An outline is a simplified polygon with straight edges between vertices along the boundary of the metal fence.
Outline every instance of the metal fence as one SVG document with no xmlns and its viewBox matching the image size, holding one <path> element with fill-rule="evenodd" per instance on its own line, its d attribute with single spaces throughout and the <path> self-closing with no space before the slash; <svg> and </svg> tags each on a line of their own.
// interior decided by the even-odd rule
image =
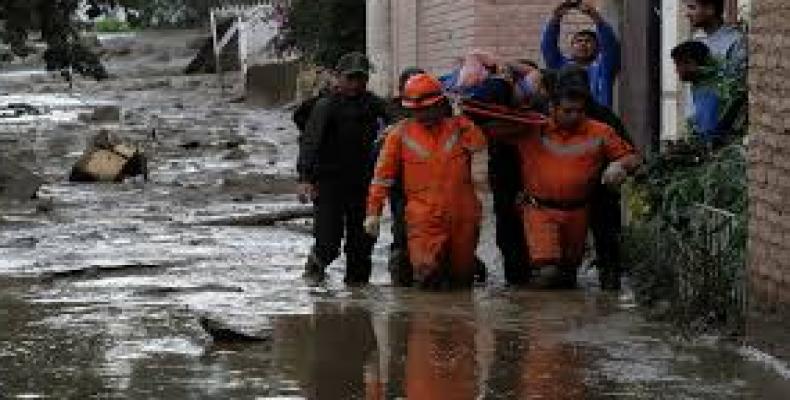
<svg viewBox="0 0 790 400">
<path fill-rule="evenodd" d="M 659 296 L 670 303 L 670 314 L 680 325 L 693 330 L 721 327 L 733 332 L 741 332 L 745 310 L 744 225 L 737 214 L 703 204 L 695 204 L 690 207 L 678 211 L 673 215 L 657 219 L 654 225 L 652 250 L 643 264 L 643 273 L 654 273 L 653 277 L 643 275 L 642 280 L 652 280 L 650 284 L 663 289 Z"/>
</svg>

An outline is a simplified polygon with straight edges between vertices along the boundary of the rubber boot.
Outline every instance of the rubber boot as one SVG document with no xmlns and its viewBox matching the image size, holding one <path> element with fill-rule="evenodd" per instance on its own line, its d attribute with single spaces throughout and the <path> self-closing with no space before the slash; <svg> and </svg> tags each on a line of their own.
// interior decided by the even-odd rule
<svg viewBox="0 0 790 400">
<path fill-rule="evenodd" d="M 351 286 L 359 286 L 368 284 L 372 273 L 372 260 L 368 257 L 357 257 L 346 255 L 346 272 L 344 280 L 344 283 Z"/>
<path fill-rule="evenodd" d="M 485 264 L 479 257 L 475 257 L 475 270 L 474 279 L 476 283 L 486 283 L 488 275 L 487 268 Z"/>
<path fill-rule="evenodd" d="M 528 267 L 520 263 L 515 263 L 506 261 L 504 265 L 505 276 L 505 280 L 508 285 L 518 286 L 522 286 L 528 284 L 532 275 L 532 273 Z"/>
<path fill-rule="evenodd" d="M 567 290 L 576 289 L 578 286 L 577 276 L 578 274 L 578 268 L 574 267 L 561 267 L 556 269 L 557 270 L 551 286 L 555 289 Z"/>
<path fill-rule="evenodd" d="M 308 257 L 307 261 L 305 265 L 305 270 L 302 276 L 303 279 L 310 284 L 319 284 L 325 281 L 326 277 L 325 270 L 327 266 L 320 262 L 315 254 L 311 253 Z"/>
<path fill-rule="evenodd" d="M 413 273 L 410 262 L 407 255 L 401 250 L 391 250 L 388 262 L 388 267 L 390 274 L 392 285 L 398 287 L 409 287 L 413 285 L 414 278 L 413 277 Z"/>
<path fill-rule="evenodd" d="M 612 292 L 616 292 L 621 290 L 621 278 L 622 274 L 619 268 L 612 268 L 610 267 L 602 268 L 601 269 L 599 265 L 599 281 L 600 287 L 602 291 Z"/>
</svg>

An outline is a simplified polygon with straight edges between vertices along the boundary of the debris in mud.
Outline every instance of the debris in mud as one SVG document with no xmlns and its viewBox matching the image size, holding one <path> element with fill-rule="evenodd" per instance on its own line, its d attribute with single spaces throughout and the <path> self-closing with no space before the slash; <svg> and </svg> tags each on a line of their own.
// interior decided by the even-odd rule
<svg viewBox="0 0 790 400">
<path fill-rule="evenodd" d="M 47 283 L 62 279 L 82 279 L 97 278 L 104 275 L 115 274 L 132 274 L 153 269 L 165 268 L 168 265 L 162 264 L 146 264 L 140 263 L 138 264 L 106 265 L 93 265 L 83 268 L 62 271 L 58 271 L 45 274 L 41 277 L 42 282 Z"/>
<path fill-rule="evenodd" d="M 52 200 L 50 199 L 45 199 L 47 200 L 42 200 L 36 204 L 36 208 L 35 210 L 37 214 L 46 214 L 52 212 L 54 209 L 54 204 Z"/>
<path fill-rule="evenodd" d="M 223 160 L 231 161 L 235 161 L 244 160 L 248 158 L 249 158 L 249 154 L 245 151 L 242 149 L 238 148 L 234 148 L 227 153 L 223 156 Z"/>
<path fill-rule="evenodd" d="M 29 115 L 41 115 L 43 114 L 42 110 L 32 105 L 25 103 L 10 103 L 0 108 L 0 118 L 18 118 L 22 116 Z"/>
<path fill-rule="evenodd" d="M 112 139 L 107 131 L 101 131 L 93 140 L 89 147 L 73 167 L 69 178 L 70 182 L 121 182 L 128 177 L 142 176 L 147 180 L 148 176 L 147 159 L 144 153 L 138 146 L 118 142 Z"/>
<path fill-rule="evenodd" d="M 138 291 L 137 295 L 162 296 L 173 294 L 191 294 L 208 292 L 215 293 L 243 293 L 244 291 L 242 288 L 238 287 L 225 286 L 213 284 L 209 284 L 205 285 L 192 287 L 157 287 Z"/>
<path fill-rule="evenodd" d="M 92 123 L 102 122 L 107 123 L 116 123 L 121 121 L 122 117 L 121 107 L 115 105 L 110 105 L 106 106 L 98 106 L 91 112 L 80 114 L 78 118 L 81 122 Z"/>
<path fill-rule="evenodd" d="M 230 327 L 219 321 L 204 316 L 199 318 L 199 323 L 204 330 L 211 336 L 214 342 L 234 343 L 253 342 L 263 342 L 272 340 L 270 336 L 258 336 L 245 333 L 235 328 Z"/>
<path fill-rule="evenodd" d="M 280 227 L 292 232 L 299 234 L 311 236 L 313 233 L 313 226 L 311 221 L 303 220 L 294 220 L 292 221 L 288 221 L 282 224 Z"/>
<path fill-rule="evenodd" d="M 228 149 L 234 149 L 238 148 L 244 144 L 246 139 L 242 138 L 235 138 L 237 139 L 232 139 L 225 142 L 225 147 Z"/>
<path fill-rule="evenodd" d="M 37 195 L 39 189 L 44 183 L 42 179 L 18 163 L 4 156 L 0 156 L 0 198 L 15 200 L 27 200 L 34 199 Z"/>
<path fill-rule="evenodd" d="M 184 143 L 179 145 L 182 149 L 188 149 L 188 150 L 200 148 L 201 147 L 201 143 L 200 142 L 196 140 L 191 140 L 193 141 L 188 141 Z"/>
<path fill-rule="evenodd" d="M 300 206 L 297 207 L 269 212 L 261 214 L 249 215 L 226 217 L 199 222 L 195 225 L 210 226 L 270 226 L 280 222 L 284 222 L 297 219 L 313 217 L 313 210 L 312 206 Z"/>
<path fill-rule="evenodd" d="M 223 182 L 223 189 L 230 192 L 236 192 L 262 194 L 287 194 L 296 193 L 296 187 L 297 183 L 294 177 L 278 175 L 262 174 L 253 174 L 235 175 L 226 177 Z"/>
<path fill-rule="evenodd" d="M 7 243 L 0 245 L 0 247 L 5 248 L 21 248 L 32 249 L 36 247 L 40 239 L 33 237 L 20 237 L 13 240 Z"/>
<path fill-rule="evenodd" d="M 240 203 L 245 202 L 249 202 L 253 201 L 255 196 L 251 193 L 244 193 L 240 195 L 232 198 L 232 201 Z"/>
</svg>

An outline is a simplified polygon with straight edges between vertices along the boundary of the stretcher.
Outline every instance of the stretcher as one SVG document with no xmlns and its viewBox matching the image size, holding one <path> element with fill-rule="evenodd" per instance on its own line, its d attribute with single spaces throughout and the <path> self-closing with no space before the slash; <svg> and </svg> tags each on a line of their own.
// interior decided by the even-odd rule
<svg viewBox="0 0 790 400">
<path fill-rule="evenodd" d="M 531 110 L 511 108 L 494 104 L 477 101 L 466 98 L 457 99 L 458 110 L 473 119 L 482 118 L 499 123 L 511 123 L 519 125 L 527 125 L 531 126 L 540 125 L 545 125 L 547 122 L 547 117 L 541 114 Z"/>
</svg>

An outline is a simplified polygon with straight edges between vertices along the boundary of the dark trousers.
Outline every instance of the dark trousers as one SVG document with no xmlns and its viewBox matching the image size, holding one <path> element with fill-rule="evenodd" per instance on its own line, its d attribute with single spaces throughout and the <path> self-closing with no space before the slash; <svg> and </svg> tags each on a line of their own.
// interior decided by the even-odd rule
<svg viewBox="0 0 790 400">
<path fill-rule="evenodd" d="M 597 256 L 597 264 L 599 271 L 603 278 L 610 277 L 619 279 L 621 273 L 620 244 L 622 227 L 621 206 L 621 194 L 603 185 L 598 185 L 593 193 L 590 211 L 590 224 Z"/>
<path fill-rule="evenodd" d="M 489 182 L 493 195 L 493 202 L 496 230 L 496 243 L 503 257 L 506 282 L 513 284 L 524 283 L 528 278 L 529 274 L 528 255 L 522 218 L 517 201 L 519 195 L 523 187 L 520 172 L 520 157 L 516 146 L 495 142 L 489 146 Z"/>
<path fill-rule="evenodd" d="M 350 283 L 365 283 L 369 281 L 372 269 L 371 255 L 374 243 L 373 239 L 364 232 L 363 224 L 366 212 L 366 201 L 368 185 L 364 181 L 358 179 L 352 182 L 348 182 L 341 179 L 323 179 L 318 182 L 318 196 L 314 204 L 314 232 L 315 244 L 313 252 L 322 269 L 331 264 L 339 255 L 342 241 L 345 235 L 345 252 L 347 260 L 345 282 Z"/>
<path fill-rule="evenodd" d="M 408 252 L 408 243 L 407 228 L 405 218 L 406 199 L 401 180 L 390 190 L 390 208 L 392 216 L 392 231 L 393 241 L 390 246 L 390 250 L 389 267 L 392 283 L 398 286 L 408 286 L 412 284 L 413 280 L 413 274 Z"/>
</svg>

